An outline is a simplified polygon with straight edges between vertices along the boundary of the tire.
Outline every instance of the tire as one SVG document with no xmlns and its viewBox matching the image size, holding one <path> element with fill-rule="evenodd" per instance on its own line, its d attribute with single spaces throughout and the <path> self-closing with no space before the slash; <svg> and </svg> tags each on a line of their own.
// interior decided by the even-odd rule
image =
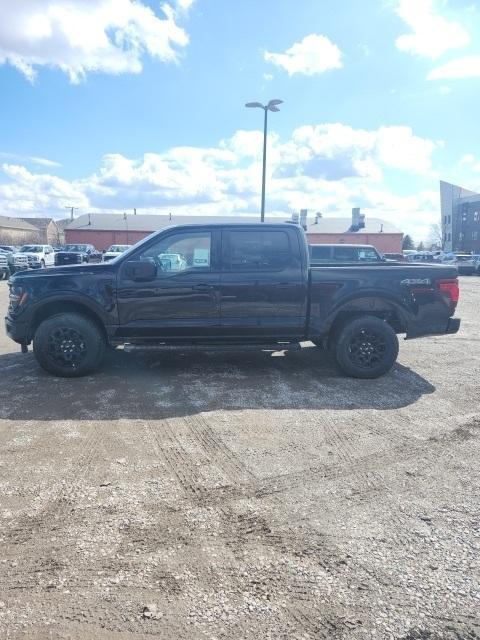
<svg viewBox="0 0 480 640">
<path fill-rule="evenodd" d="M 52 316 L 43 321 L 36 330 L 33 341 L 33 351 L 38 362 L 43 369 L 57 376 L 70 378 L 83 376 L 94 371 L 100 366 L 105 354 L 105 339 L 99 327 L 89 318 L 81 314 L 73 313 L 63 313 Z"/>
<path fill-rule="evenodd" d="M 42 259 L 40 263 L 40 267 L 41 269 L 45 269 L 46 268 L 45 261 Z"/>
<path fill-rule="evenodd" d="M 336 361 L 340 369 L 348 376 L 365 379 L 373 379 L 382 376 L 392 368 L 398 356 L 399 344 L 397 336 L 392 328 L 385 321 L 373 316 L 363 316 L 350 321 L 341 328 L 334 340 L 333 350 Z"/>
</svg>

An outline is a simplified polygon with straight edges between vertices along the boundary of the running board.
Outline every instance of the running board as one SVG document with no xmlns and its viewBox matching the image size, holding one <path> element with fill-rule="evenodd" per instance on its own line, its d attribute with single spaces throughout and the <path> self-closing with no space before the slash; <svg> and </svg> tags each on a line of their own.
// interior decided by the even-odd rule
<svg viewBox="0 0 480 640">
<path fill-rule="evenodd" d="M 187 351 L 216 352 L 231 352 L 254 351 L 270 351 L 274 352 L 285 351 L 299 351 L 303 347 L 298 343 L 285 343 L 263 344 L 199 344 L 187 345 L 177 344 L 173 345 L 169 344 L 136 344 L 124 343 L 124 352 L 155 351 L 155 352 L 164 351 L 170 351 L 183 352 Z"/>
</svg>

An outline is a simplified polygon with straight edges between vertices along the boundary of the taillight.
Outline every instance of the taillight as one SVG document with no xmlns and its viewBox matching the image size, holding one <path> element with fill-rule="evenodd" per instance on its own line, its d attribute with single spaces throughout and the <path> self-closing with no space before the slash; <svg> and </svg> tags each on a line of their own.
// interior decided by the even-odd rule
<svg viewBox="0 0 480 640">
<path fill-rule="evenodd" d="M 453 308 L 455 308 L 458 302 L 459 298 L 459 288 L 458 279 L 457 278 L 453 279 L 449 279 L 439 280 L 437 284 L 439 290 L 448 297 Z"/>
</svg>

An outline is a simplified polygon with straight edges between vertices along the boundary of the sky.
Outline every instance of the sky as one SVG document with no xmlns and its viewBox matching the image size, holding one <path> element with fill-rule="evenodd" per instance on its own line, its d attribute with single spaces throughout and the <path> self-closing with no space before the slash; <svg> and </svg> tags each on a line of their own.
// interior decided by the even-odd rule
<svg viewBox="0 0 480 640">
<path fill-rule="evenodd" d="M 480 65 L 480 6 L 473 0 L 239 0 L 14 0 L 0 0 L 0 215 L 65 217 L 67 206 L 79 207 L 75 213 L 99 212 L 180 213 L 230 216 L 258 213 L 260 205 L 263 111 L 244 108 L 247 101 L 284 100 L 278 113 L 269 113 L 266 215 L 286 216 L 303 208 L 329 216 L 349 217 L 352 207 L 360 206 L 365 214 L 388 220 L 418 240 L 428 238 L 432 224 L 439 223 L 439 179 L 447 180 L 474 190 L 480 189 L 480 152 L 477 148 Z"/>
</svg>

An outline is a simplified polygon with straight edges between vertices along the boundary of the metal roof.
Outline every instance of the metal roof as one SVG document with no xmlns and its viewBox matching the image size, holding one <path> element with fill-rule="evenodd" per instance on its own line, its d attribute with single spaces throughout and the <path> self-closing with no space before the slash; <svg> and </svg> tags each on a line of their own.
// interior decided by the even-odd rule
<svg viewBox="0 0 480 640">
<path fill-rule="evenodd" d="M 114 231 L 122 230 L 151 232 L 175 225 L 192 225 L 238 223 L 259 223 L 259 216 L 190 216 L 175 214 L 170 215 L 116 214 L 90 213 L 82 215 L 72 221 L 66 226 L 67 230 L 81 229 L 86 230 L 99 230 Z M 307 233 L 347 233 L 351 225 L 351 218 L 327 218 L 319 218 L 318 223 L 314 221 L 307 223 Z M 380 219 L 366 217 L 365 228 L 360 229 L 358 233 L 403 233 L 390 223 Z M 290 222 L 291 220 L 279 217 L 275 218 L 269 217 L 265 222 L 274 223 Z"/>
<path fill-rule="evenodd" d="M 34 226 L 38 229 L 43 229 L 48 226 L 50 222 L 54 222 L 56 221 L 52 219 L 54 218 L 40 217 L 23 217 L 22 220 Z"/>
<path fill-rule="evenodd" d="M 22 218 L 2 216 L 0 214 L 0 228 L 5 228 L 14 229 L 37 232 L 37 228 L 23 219 Z"/>
<path fill-rule="evenodd" d="M 378 233 L 393 233 L 400 234 L 404 233 L 392 224 L 384 220 L 377 218 L 371 218 L 367 216 L 365 219 L 365 227 L 361 228 L 357 231 L 349 231 L 352 223 L 350 218 L 335 218 L 325 217 L 319 218 L 317 222 L 311 221 L 307 221 L 307 233 L 312 234 L 337 233 L 365 233 L 369 234 Z"/>
<path fill-rule="evenodd" d="M 259 216 L 230 216 L 226 217 L 216 216 L 190 216 L 171 214 L 173 215 L 147 215 L 141 214 L 137 215 L 129 214 L 125 216 L 122 214 L 101 214 L 94 213 L 82 215 L 70 222 L 66 227 L 67 230 L 77 229 L 94 230 L 110 230 L 147 231 L 151 232 L 162 229 L 170 226 L 192 224 L 196 225 L 221 223 L 225 224 L 226 222 L 255 223 L 259 222 Z M 271 219 L 268 222 L 284 222 L 283 218 Z"/>
</svg>

